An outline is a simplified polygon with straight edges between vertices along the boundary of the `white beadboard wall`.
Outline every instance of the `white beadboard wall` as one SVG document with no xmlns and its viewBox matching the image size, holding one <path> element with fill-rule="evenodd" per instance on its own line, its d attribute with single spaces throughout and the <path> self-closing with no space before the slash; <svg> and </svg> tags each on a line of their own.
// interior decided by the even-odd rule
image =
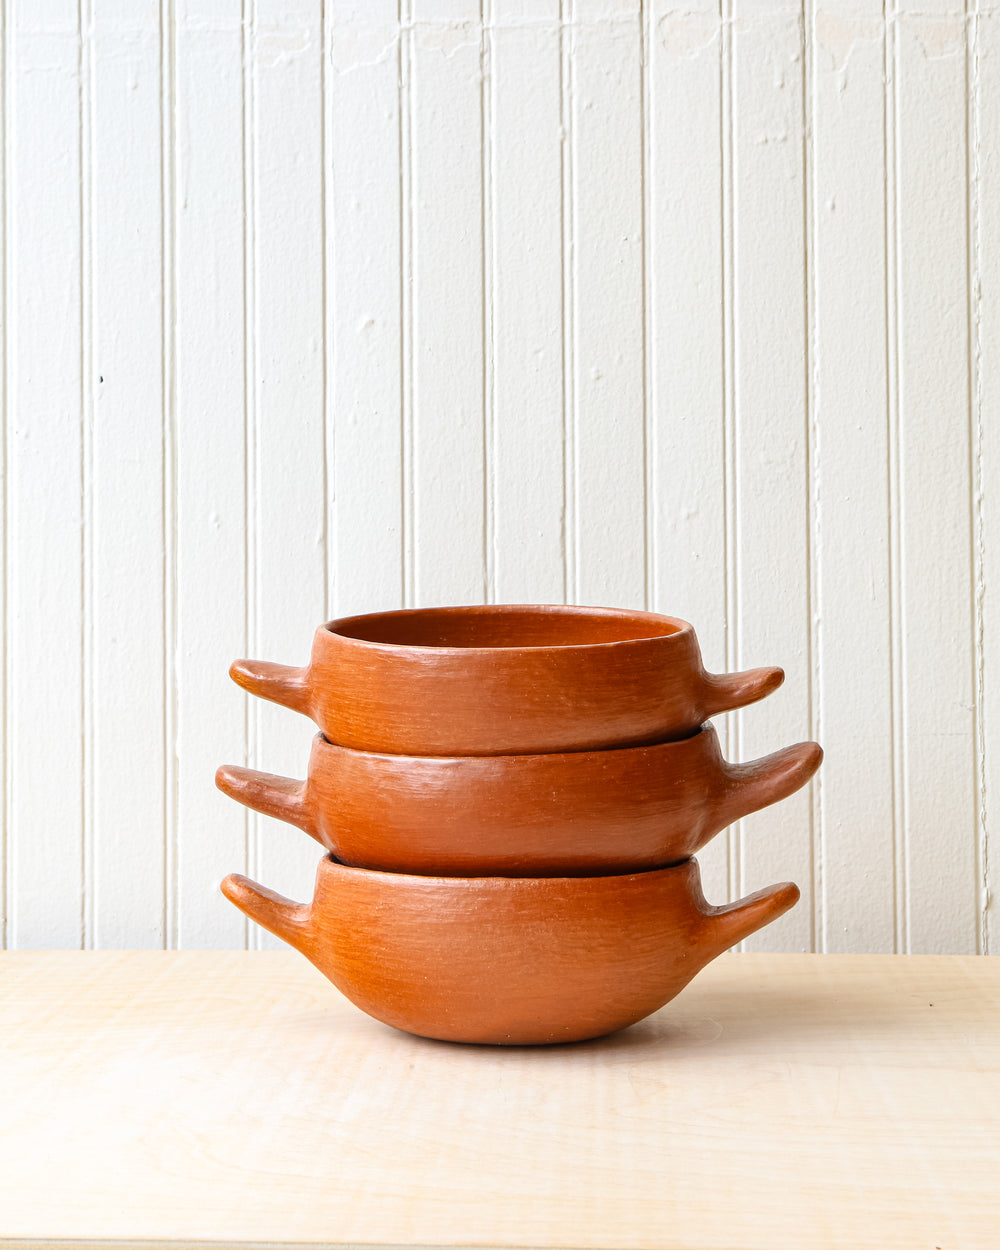
<svg viewBox="0 0 1000 1250">
<path fill-rule="evenodd" d="M 780 662 L 788 674 L 781 692 L 723 723 L 729 756 L 746 759 L 806 737 L 822 741 L 827 761 L 812 788 L 722 834 L 702 856 L 707 894 L 719 902 L 789 877 L 803 888 L 800 906 L 750 943 L 759 950 L 996 952 L 1000 848 L 989 845 L 1000 758 L 1000 4 L 930 0 L 168 0 L 4 0 L 0 14 L 2 397 L 2 942 L 8 947 L 230 947 L 271 945 L 217 894 L 220 877 L 238 869 L 298 898 L 309 895 L 318 850 L 299 830 L 247 814 L 213 789 L 214 766 L 233 761 L 301 777 L 312 725 L 278 707 L 249 700 L 226 677 L 237 655 L 304 663 L 315 625 L 334 615 L 417 604 L 536 601 L 641 606 L 691 619 L 715 670 Z"/>
</svg>

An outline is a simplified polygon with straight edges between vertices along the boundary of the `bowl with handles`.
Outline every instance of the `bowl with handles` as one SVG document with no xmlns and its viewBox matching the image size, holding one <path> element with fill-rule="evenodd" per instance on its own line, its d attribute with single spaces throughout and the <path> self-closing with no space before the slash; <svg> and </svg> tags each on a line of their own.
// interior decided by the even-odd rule
<svg viewBox="0 0 1000 1250">
<path fill-rule="evenodd" d="M 217 769 L 216 784 L 226 794 L 253 809 L 297 825 L 345 864 L 392 872 L 438 875 L 603 875 L 670 865 L 691 856 L 728 824 L 790 795 L 812 778 L 823 756 L 819 744 L 804 741 L 752 762 L 733 764 L 723 758 L 715 729 L 707 723 L 691 736 L 678 741 L 594 751 L 490 756 L 415 756 L 357 751 L 314 736 L 306 780 L 299 781 L 228 764 Z"/>
<path fill-rule="evenodd" d="M 712 959 L 788 910 L 800 895 L 794 883 L 782 883 L 725 906 L 709 906 L 702 893 L 697 860 L 648 872 L 589 877 L 437 877 L 379 872 L 346 866 L 329 856 L 320 861 L 312 902 L 297 904 L 235 873 L 223 880 L 222 892 L 245 914 L 302 953 L 352 1002 L 375 1019 L 407 1032 L 448 1041 L 501 1044 L 548 1044 L 596 1038 L 631 1025 L 663 1007 Z"/>
<path fill-rule="evenodd" d="M 752 704 L 778 687 L 785 676 L 779 667 L 716 676 L 705 671 L 693 626 L 677 618 L 629 610 L 550 605 L 491 605 L 400 610 L 341 618 L 317 628 L 308 665 L 300 668 L 254 660 L 236 660 L 229 673 L 245 690 L 310 716 L 330 741 L 359 750 L 410 755 L 481 755 L 562 752 L 647 743 L 688 736 L 713 715 Z"/>
</svg>

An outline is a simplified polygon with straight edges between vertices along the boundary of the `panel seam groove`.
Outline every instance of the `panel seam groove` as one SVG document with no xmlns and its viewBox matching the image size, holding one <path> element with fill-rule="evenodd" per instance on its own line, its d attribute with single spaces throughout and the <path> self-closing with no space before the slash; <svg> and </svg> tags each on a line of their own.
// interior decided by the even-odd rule
<svg viewBox="0 0 1000 1250">
<path fill-rule="evenodd" d="M 977 0 L 974 13 L 968 13 L 966 50 L 967 102 L 967 235 L 969 307 L 968 327 L 970 458 L 970 478 L 972 486 L 971 533 L 973 580 L 972 614 L 974 674 L 974 777 L 977 800 L 977 835 L 975 853 L 975 909 L 978 914 L 976 954 L 990 954 L 990 915 L 988 815 L 988 779 L 985 706 L 986 654 L 985 608 L 986 598 L 985 572 L 986 562 L 984 501 L 983 426 L 981 249 L 982 243 L 981 196 L 981 106 L 980 51 L 981 17 Z"/>
<path fill-rule="evenodd" d="M 890 688 L 891 695 L 894 941 L 895 954 L 908 950 L 905 773 L 905 753 L 902 738 L 904 719 L 902 601 L 902 565 L 900 451 L 901 438 L 899 396 L 900 319 L 899 315 L 900 287 L 899 159 L 898 72 L 896 11 L 883 7 L 885 22 L 885 98 L 884 107 L 886 183 L 885 204 L 887 389 L 889 540 Z"/>
<path fill-rule="evenodd" d="M 94 685 L 94 544 L 93 433 L 96 397 L 94 387 L 95 284 L 93 272 L 96 249 L 96 215 L 94 175 L 95 126 L 94 103 L 94 0 L 80 0 L 78 9 L 80 94 L 80 141 L 81 351 L 81 649 L 80 653 L 82 729 L 81 744 L 81 948 L 90 950 L 97 943 L 95 894 L 97 885 L 94 777 L 95 708 Z"/>
<path fill-rule="evenodd" d="M 409 6 L 410 0 L 399 0 L 398 17 L 400 28 L 399 51 L 400 219 L 400 246 L 401 458 L 402 462 L 401 491 L 402 598 L 404 607 L 415 607 L 415 474 L 414 417 L 413 232 L 414 228 L 412 147 L 413 125 L 413 61 Z"/>
<path fill-rule="evenodd" d="M 328 56 L 332 55 L 332 21 L 327 0 L 321 0 L 319 76 L 320 84 L 320 235 L 321 261 L 320 290 L 322 329 L 321 375 L 322 473 L 323 609 L 324 621 L 333 617 L 332 603 L 336 574 L 334 555 L 336 548 L 330 532 L 335 523 L 335 499 L 331 499 L 331 482 L 334 471 L 335 442 L 334 437 L 335 411 L 331 389 L 334 384 L 334 343 L 330 281 L 335 233 L 331 227 L 332 205 L 332 153 L 329 75 L 327 71 Z"/>
<path fill-rule="evenodd" d="M 176 21 L 175 0 L 167 0 L 161 11 L 161 87 L 161 179 L 161 311 L 162 349 L 161 365 L 163 446 L 162 473 L 163 575 L 163 733 L 165 764 L 163 781 L 164 803 L 164 900 L 163 945 L 169 950 L 179 945 L 179 849 L 177 824 L 179 767 L 177 743 L 178 703 L 176 652 L 178 621 L 177 511 L 176 332 L 177 293 L 176 282 L 176 212 L 177 158 Z"/>
<path fill-rule="evenodd" d="M 655 507 L 653 441 L 651 401 L 651 362 L 650 357 L 652 305 L 648 288 L 652 273 L 649 232 L 652 219 L 650 207 L 651 190 L 649 185 L 650 167 L 651 88 L 649 67 L 650 45 L 650 0 L 640 0 L 639 15 L 640 64 L 640 142 L 641 233 L 642 359 L 642 387 L 643 525 L 644 571 L 643 606 L 648 612 L 654 600 L 656 562 L 654 548 L 657 527 L 652 523 L 651 511 Z"/>
<path fill-rule="evenodd" d="M 814 0 L 803 3 L 802 38 L 802 119 L 804 292 L 805 353 L 804 424 L 806 482 L 805 515 L 806 520 L 807 670 L 807 721 L 811 738 L 818 739 L 822 682 L 822 617 L 820 563 L 821 547 L 819 391 L 815 279 L 816 233 L 816 165 L 814 147 L 815 89 Z M 810 922 L 811 951 L 826 950 L 826 922 L 824 866 L 825 833 L 822 815 L 822 778 L 817 773 L 809 790 L 809 842 L 811 879 Z"/>
<path fill-rule="evenodd" d="M 2 628 L 0 632 L 0 724 L 4 728 L 0 738 L 0 880 L 3 892 L 0 910 L 0 950 L 7 950 L 11 889 L 8 855 L 8 832 L 12 824 L 12 816 L 9 742 L 12 728 L 9 667 L 10 661 L 10 551 L 9 536 L 11 515 L 8 478 L 10 459 L 8 452 L 11 429 L 9 414 L 9 359 L 11 288 L 10 140 L 10 87 L 12 75 L 12 59 L 10 55 L 10 17 L 8 0 L 0 0 L 0 65 L 3 71 L 0 86 L 0 108 L 2 112 L 2 151 L 0 155 L 0 183 L 3 191 L 2 216 L 2 287 L 0 291 L 0 415 L 0 489 L 2 493 L 2 525 L 0 529 L 0 562 L 2 566 Z"/>
<path fill-rule="evenodd" d="M 243 81 L 242 137 L 243 141 L 243 257 L 244 371 L 244 626 L 246 655 L 254 655 L 258 636 L 256 617 L 256 512 L 255 477 L 257 456 L 256 439 L 256 310 L 255 287 L 256 208 L 255 123 L 255 42 L 256 0 L 241 0 L 241 62 Z M 256 731 L 259 720 L 256 705 L 244 694 L 244 746 L 246 763 L 254 763 L 256 758 Z M 244 854 L 248 872 L 258 873 L 258 818 L 248 810 L 245 814 L 245 837 Z M 260 944 L 256 929 L 251 931 L 248 921 L 243 921 L 245 949 L 258 948 Z"/>
<path fill-rule="evenodd" d="M 576 490 L 578 475 L 576 460 L 578 439 L 575 375 L 576 347 L 575 283 L 574 279 L 575 240 L 573 88 L 573 41 L 571 27 L 574 0 L 560 0 L 561 206 L 563 395 L 563 520 L 562 529 L 564 600 L 568 603 L 576 603 L 578 582 L 576 563 L 578 557 L 577 508 Z"/>
<path fill-rule="evenodd" d="M 495 114 L 495 75 L 493 71 L 492 0 L 480 0 L 480 82 L 481 226 L 482 342 L 483 496 L 483 587 L 484 603 L 496 602 L 497 540 L 495 511 L 496 498 L 497 448 L 495 370 L 495 320 L 494 297 L 496 286 L 495 259 L 495 188 L 493 127 Z"/>
<path fill-rule="evenodd" d="M 739 590 L 738 561 L 738 508 L 736 462 L 737 427 L 735 258 L 733 96 L 733 25 L 730 9 L 731 0 L 720 0 L 720 102 L 722 277 L 722 422 L 725 592 L 725 650 L 727 671 L 735 671 L 738 666 L 738 610 Z M 741 895 L 741 851 L 743 823 L 737 820 L 727 832 L 727 875 L 730 898 Z M 727 759 L 740 756 L 742 719 L 738 711 L 726 715 Z"/>
</svg>

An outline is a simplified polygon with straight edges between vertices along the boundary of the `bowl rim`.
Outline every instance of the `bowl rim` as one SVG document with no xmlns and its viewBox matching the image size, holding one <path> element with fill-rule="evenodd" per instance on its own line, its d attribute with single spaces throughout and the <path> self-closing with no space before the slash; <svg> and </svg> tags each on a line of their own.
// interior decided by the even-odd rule
<svg viewBox="0 0 1000 1250">
<path fill-rule="evenodd" d="M 401 888 L 419 883 L 426 888 L 428 883 L 462 889 L 486 885 L 514 890 L 549 889 L 569 883 L 578 883 L 580 887 L 592 890 L 604 882 L 622 881 L 632 878 L 647 878 L 655 874 L 694 873 L 696 885 L 700 885 L 700 866 L 694 854 L 672 864 L 662 864 L 615 873 L 534 877 L 491 874 L 448 876 L 432 874 L 402 873 L 354 866 L 342 863 L 331 851 L 321 857 L 318 871 L 324 870 L 328 865 L 364 879 L 377 878 L 390 880 Z"/>
<path fill-rule="evenodd" d="M 390 765 L 402 769 L 407 761 L 418 761 L 421 767 L 440 768 L 503 767 L 498 761 L 532 759 L 555 761 L 570 757 L 575 761 L 587 756 L 598 757 L 607 760 L 608 756 L 623 757 L 630 752 L 667 752 L 671 748 L 712 750 L 712 746 L 720 747 L 718 732 L 711 720 L 706 720 L 680 738 L 657 738 L 647 741 L 546 752 L 517 752 L 504 754 L 434 755 L 419 753 L 382 751 L 350 747 L 332 740 L 320 729 L 313 735 L 312 746 L 320 752 L 330 751 L 368 760 L 389 761 Z M 510 764 L 510 769 L 524 765 Z"/>
<path fill-rule="evenodd" d="M 395 609 L 351 615 L 330 620 L 319 627 L 320 636 L 325 633 L 348 645 L 395 654 L 408 651 L 439 655 L 494 655 L 498 653 L 525 652 L 532 654 L 585 652 L 639 646 L 649 643 L 694 636 L 694 627 L 683 619 L 640 609 L 598 607 L 589 605 L 504 603 L 499 604 L 443 605 L 428 607 Z M 453 646 L 392 642 L 357 637 L 345 631 L 345 627 L 376 618 L 387 618 L 395 621 L 444 613 L 468 616 L 513 616 L 518 614 L 563 615 L 570 617 L 591 617 L 654 622 L 671 626 L 666 630 L 622 639 L 577 643 L 515 644 L 507 646 Z"/>
</svg>

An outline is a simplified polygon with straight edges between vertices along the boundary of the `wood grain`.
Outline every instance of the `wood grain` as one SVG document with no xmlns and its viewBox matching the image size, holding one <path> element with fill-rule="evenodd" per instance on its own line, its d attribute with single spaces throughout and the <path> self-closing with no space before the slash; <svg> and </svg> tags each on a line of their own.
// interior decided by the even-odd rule
<svg viewBox="0 0 1000 1250">
<path fill-rule="evenodd" d="M 594 1043 L 546 1050 L 471 1048 L 428 1042 L 386 1029 L 354 1009 L 302 958 L 290 952 L 16 953 L 0 958 L 0 1091 L 6 1128 L 0 1140 L 0 1244 L 36 1247 L 70 1239 L 87 1248 L 141 1240 L 153 1250 L 183 1242 L 220 1246 L 490 1246 L 599 1250 L 851 1250 L 875 1243 L 889 1250 L 926 1245 L 995 1250 L 1000 1114 L 993 1092 L 1000 1077 L 1000 962 L 974 957 L 726 955 L 709 966 L 665 1010 L 623 1034 Z"/>
</svg>

